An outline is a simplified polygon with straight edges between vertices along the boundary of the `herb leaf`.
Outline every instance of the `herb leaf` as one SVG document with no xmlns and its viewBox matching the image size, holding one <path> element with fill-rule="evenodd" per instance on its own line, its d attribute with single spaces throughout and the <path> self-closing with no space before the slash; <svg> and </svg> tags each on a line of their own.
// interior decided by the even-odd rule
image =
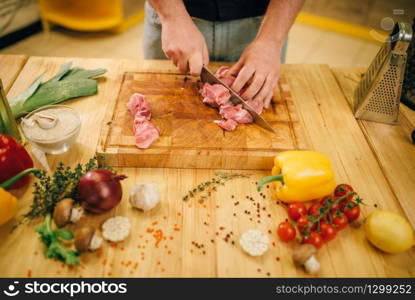
<svg viewBox="0 0 415 300">
<path fill-rule="evenodd" d="M 49 213 L 46 217 L 44 222 L 35 229 L 40 235 L 40 239 L 47 247 L 45 251 L 45 257 L 58 259 L 66 264 L 71 266 L 79 264 L 79 253 L 75 251 L 64 248 L 61 244 L 61 240 L 69 240 L 73 238 L 73 232 L 67 229 L 55 230 L 52 229 L 52 221 L 51 216 Z"/>
</svg>

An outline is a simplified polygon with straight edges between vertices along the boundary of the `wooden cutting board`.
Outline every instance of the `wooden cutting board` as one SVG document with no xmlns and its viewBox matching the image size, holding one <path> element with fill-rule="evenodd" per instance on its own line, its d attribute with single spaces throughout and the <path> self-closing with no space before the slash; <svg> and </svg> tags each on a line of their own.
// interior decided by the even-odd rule
<svg viewBox="0 0 415 300">
<path fill-rule="evenodd" d="M 97 154 L 104 156 L 108 165 L 115 166 L 193 168 L 248 169 L 269 169 L 272 165 L 274 156 L 281 151 L 306 148 L 304 134 L 294 106 L 288 84 L 284 78 L 275 93 L 271 107 L 262 114 L 275 130 L 276 134 L 271 133 L 253 124 L 242 124 L 234 132 L 226 132 L 212 122 L 221 118 L 216 109 L 204 105 L 198 91 L 198 84 L 196 78 L 191 78 L 183 75 L 167 73 L 133 73 L 129 72 L 125 74 L 118 98 L 110 106 L 101 133 Z M 145 95 L 150 104 L 152 115 L 152 121 L 160 131 L 160 138 L 152 144 L 149 149 L 141 150 L 136 147 L 132 125 L 133 119 L 126 106 L 129 98 L 135 92 Z"/>
</svg>

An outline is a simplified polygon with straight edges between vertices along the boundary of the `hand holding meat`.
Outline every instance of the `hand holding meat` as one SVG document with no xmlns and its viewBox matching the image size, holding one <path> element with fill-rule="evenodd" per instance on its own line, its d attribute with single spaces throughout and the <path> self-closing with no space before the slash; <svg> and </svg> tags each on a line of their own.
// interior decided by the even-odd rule
<svg viewBox="0 0 415 300">
<path fill-rule="evenodd" d="M 207 65 L 209 62 L 209 57 L 205 39 L 190 17 L 180 18 L 172 20 L 166 20 L 162 21 L 162 47 L 165 54 L 168 58 L 172 60 L 173 64 L 178 67 L 179 71 L 184 74 L 189 73 L 196 76 L 200 75 L 201 69 L 203 65 Z"/>
<path fill-rule="evenodd" d="M 236 77 L 235 81 L 233 82 L 232 87 L 236 92 L 240 92 L 242 97 L 247 100 L 252 100 L 264 103 L 266 109 L 269 105 L 271 100 L 276 86 L 278 82 L 280 73 L 280 49 L 276 42 L 264 40 L 255 40 L 250 46 L 246 48 L 238 62 L 229 70 L 228 74 Z M 244 89 L 245 85 L 248 88 Z"/>
</svg>

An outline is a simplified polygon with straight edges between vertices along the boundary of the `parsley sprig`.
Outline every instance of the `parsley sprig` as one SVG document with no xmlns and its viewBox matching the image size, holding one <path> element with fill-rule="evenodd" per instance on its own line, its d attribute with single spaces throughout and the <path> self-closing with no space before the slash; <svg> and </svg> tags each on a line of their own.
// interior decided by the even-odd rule
<svg viewBox="0 0 415 300">
<path fill-rule="evenodd" d="M 63 240 L 69 240 L 73 239 L 73 232 L 68 229 L 60 229 L 56 230 L 52 229 L 52 222 L 51 215 L 47 214 L 43 223 L 37 227 L 36 226 L 36 230 L 40 235 L 40 240 L 46 245 L 46 249 L 44 253 L 45 257 L 50 259 L 54 258 L 68 265 L 73 266 L 79 264 L 79 253 L 76 251 L 70 250 L 66 248 L 61 244 Z"/>
</svg>

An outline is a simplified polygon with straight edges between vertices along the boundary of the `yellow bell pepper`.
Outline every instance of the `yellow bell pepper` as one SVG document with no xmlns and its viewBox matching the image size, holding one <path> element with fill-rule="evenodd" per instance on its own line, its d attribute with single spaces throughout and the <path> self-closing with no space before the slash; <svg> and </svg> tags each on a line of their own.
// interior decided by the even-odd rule
<svg viewBox="0 0 415 300">
<path fill-rule="evenodd" d="M 313 151 L 287 151 L 279 154 L 275 157 L 274 166 L 272 170 L 272 176 L 266 177 L 261 179 L 257 186 L 259 190 L 264 184 L 276 181 L 276 194 L 278 199 L 284 202 L 299 202 L 308 201 L 320 198 L 330 194 L 334 191 L 336 185 L 333 171 L 331 168 L 329 159 L 321 153 Z"/>
<path fill-rule="evenodd" d="M 17 212 L 18 204 L 17 198 L 2 188 L 0 188 L 0 226 L 7 222 L 14 217 Z"/>
<path fill-rule="evenodd" d="M 18 200 L 12 194 L 5 190 L 7 188 L 20 179 L 30 173 L 36 172 L 38 169 L 30 168 L 19 173 L 15 176 L 0 184 L 0 226 L 4 224 L 10 220 L 16 215 L 18 207 Z"/>
</svg>

